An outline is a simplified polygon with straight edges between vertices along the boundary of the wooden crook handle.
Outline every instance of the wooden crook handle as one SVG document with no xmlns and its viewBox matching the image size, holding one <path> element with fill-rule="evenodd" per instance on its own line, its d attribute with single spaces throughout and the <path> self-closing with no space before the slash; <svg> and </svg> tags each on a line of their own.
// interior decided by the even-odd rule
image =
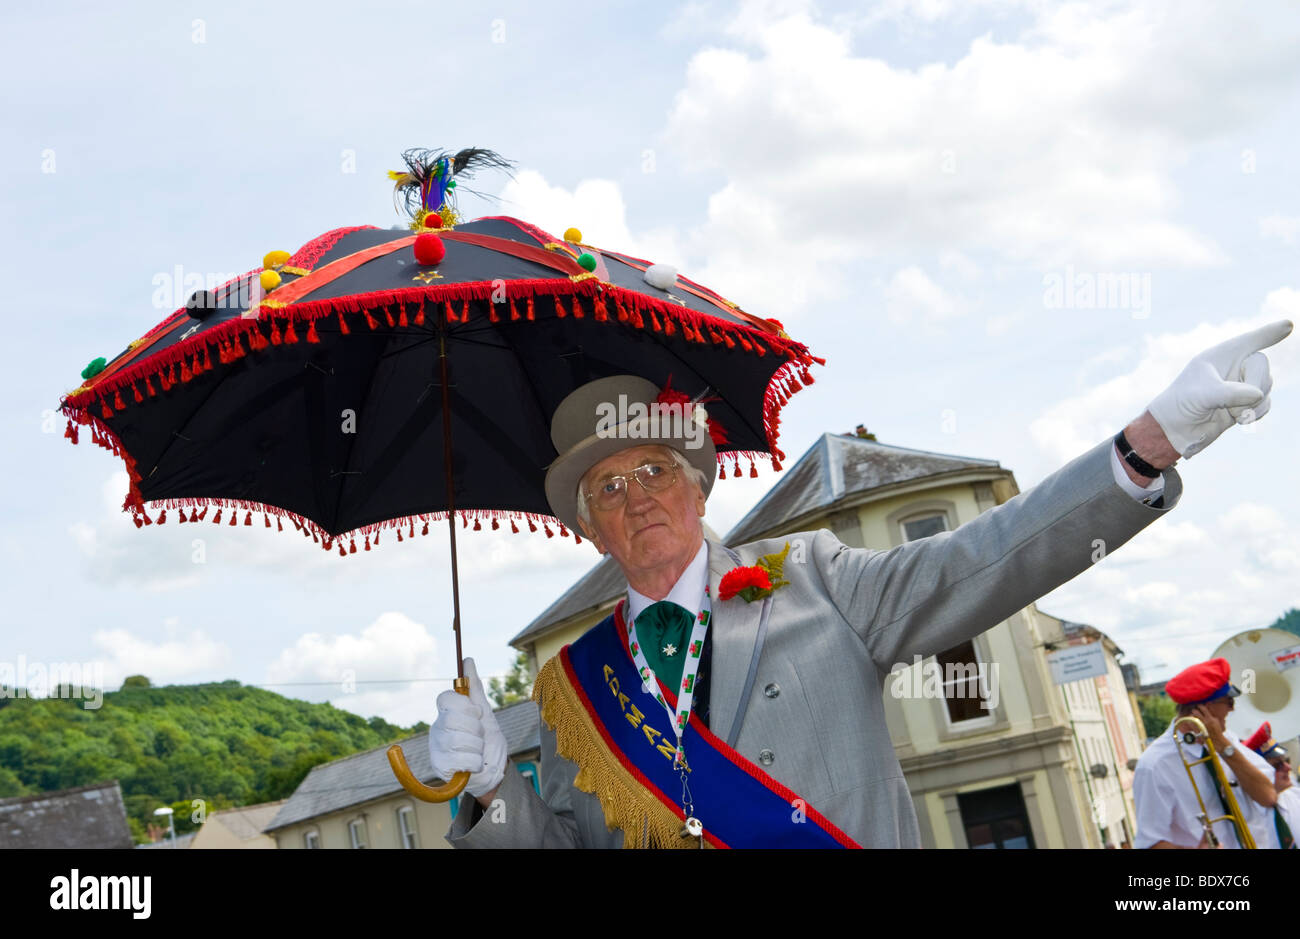
<svg viewBox="0 0 1300 939">
<path fill-rule="evenodd" d="M 444 803 L 456 798 L 463 791 L 469 780 L 471 773 L 467 771 L 456 772 L 449 781 L 438 787 L 430 787 L 420 782 L 414 775 L 410 769 L 400 745 L 395 744 L 388 749 L 387 754 L 394 775 L 405 790 L 413 796 L 424 801 L 434 803 Z M 468 680 L 459 676 L 454 682 L 454 690 L 463 695 L 469 696 Z"/>
</svg>

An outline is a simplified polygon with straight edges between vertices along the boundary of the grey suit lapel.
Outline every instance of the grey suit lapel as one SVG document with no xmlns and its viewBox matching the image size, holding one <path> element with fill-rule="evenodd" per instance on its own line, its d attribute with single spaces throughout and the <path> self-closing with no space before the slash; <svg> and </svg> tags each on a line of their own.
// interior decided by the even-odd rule
<svg viewBox="0 0 1300 939">
<path fill-rule="evenodd" d="M 713 612 L 710 625 L 713 648 L 712 652 L 710 704 L 710 725 L 714 733 L 725 740 L 740 712 L 742 693 L 755 651 L 763 603 L 748 603 L 739 597 L 726 601 L 719 600 L 719 583 L 723 575 L 738 565 L 729 555 L 723 545 L 709 540 L 708 545 L 710 592 Z"/>
</svg>

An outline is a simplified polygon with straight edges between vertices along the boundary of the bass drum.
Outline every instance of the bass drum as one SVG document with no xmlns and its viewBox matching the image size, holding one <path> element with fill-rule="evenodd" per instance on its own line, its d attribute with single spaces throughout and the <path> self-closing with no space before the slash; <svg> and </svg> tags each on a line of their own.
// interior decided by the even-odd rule
<svg viewBox="0 0 1300 939">
<path fill-rule="evenodd" d="M 1279 743 L 1300 736 L 1300 635 L 1276 629 L 1256 629 L 1241 632 L 1221 644 L 1212 656 L 1225 658 L 1231 665 L 1231 681 L 1243 692 L 1234 701 L 1234 710 L 1227 715 L 1226 727 L 1241 739 L 1248 738 L 1265 720 L 1271 724 L 1272 735 Z"/>
</svg>

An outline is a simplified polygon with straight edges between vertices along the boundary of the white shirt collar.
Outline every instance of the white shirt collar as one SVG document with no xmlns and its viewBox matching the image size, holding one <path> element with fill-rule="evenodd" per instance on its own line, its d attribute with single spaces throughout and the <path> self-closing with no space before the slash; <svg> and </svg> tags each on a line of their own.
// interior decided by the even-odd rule
<svg viewBox="0 0 1300 939">
<path fill-rule="evenodd" d="M 693 616 L 697 616 L 702 608 L 704 593 L 708 583 L 708 543 L 706 539 L 692 560 L 664 599 L 676 603 L 691 612 Z M 628 601 L 625 620 L 630 623 L 648 606 L 655 601 L 628 586 Z"/>
</svg>

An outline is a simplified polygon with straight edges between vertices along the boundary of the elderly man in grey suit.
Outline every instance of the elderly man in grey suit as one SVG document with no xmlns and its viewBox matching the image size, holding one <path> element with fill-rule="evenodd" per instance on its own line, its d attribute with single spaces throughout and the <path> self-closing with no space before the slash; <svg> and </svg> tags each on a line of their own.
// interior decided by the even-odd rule
<svg viewBox="0 0 1300 939">
<path fill-rule="evenodd" d="M 635 439 L 597 426 L 600 404 L 619 395 L 649 403 L 658 389 L 641 379 L 620 375 L 579 389 L 557 408 L 551 431 L 559 457 L 548 472 L 547 492 L 556 515 L 618 561 L 629 585 L 619 609 L 541 669 L 535 694 L 542 709 L 541 796 L 507 763 L 504 741 L 470 660 L 465 661 L 471 694 L 441 694 L 429 739 L 433 767 L 444 779 L 461 770 L 472 772 L 447 840 L 457 847 L 790 846 L 919 847 L 916 814 L 885 724 L 882 685 L 894 664 L 943 651 L 984 631 L 1093 564 L 1099 540 L 1111 552 L 1177 505 L 1183 485 L 1172 464 L 1203 449 L 1234 423 L 1256 420 L 1269 409 L 1272 382 L 1264 349 L 1290 334 L 1291 323 L 1282 320 L 1220 344 L 1196 356 L 1171 385 L 1116 437 L 1099 443 L 1036 486 L 958 528 L 885 551 L 847 548 L 825 529 L 730 548 L 705 539 L 700 522 L 715 473 L 714 451 L 689 423 Z M 761 563 L 770 574 L 769 587 L 732 597 L 721 590 L 727 572 Z"/>
</svg>

